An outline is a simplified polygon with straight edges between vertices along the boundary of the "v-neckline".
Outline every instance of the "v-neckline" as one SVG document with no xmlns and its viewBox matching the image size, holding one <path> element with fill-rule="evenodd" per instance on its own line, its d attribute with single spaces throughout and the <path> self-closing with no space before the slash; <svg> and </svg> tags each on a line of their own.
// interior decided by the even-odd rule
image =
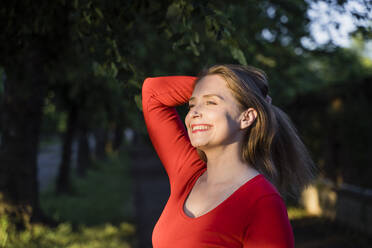
<svg viewBox="0 0 372 248">
<path fill-rule="evenodd" d="M 246 185 L 250 184 L 255 181 L 259 178 L 264 176 L 261 174 L 259 174 L 253 177 L 244 183 L 238 188 L 233 192 L 228 197 L 215 207 L 203 214 L 199 216 L 195 217 L 191 217 L 186 214 L 184 210 L 185 204 L 193 188 L 198 180 L 203 174 L 207 169 L 206 167 L 201 170 L 196 175 L 192 181 L 187 186 L 186 192 L 185 196 L 181 199 L 179 206 L 179 211 L 182 217 L 187 220 L 191 221 L 195 221 L 204 218 L 204 217 L 209 215 L 216 211 L 224 205 L 229 201 L 243 189 Z"/>
</svg>

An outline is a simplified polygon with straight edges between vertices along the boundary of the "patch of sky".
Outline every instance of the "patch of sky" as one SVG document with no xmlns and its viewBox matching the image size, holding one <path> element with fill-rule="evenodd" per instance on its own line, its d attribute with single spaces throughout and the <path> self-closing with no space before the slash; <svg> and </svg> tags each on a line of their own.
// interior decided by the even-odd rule
<svg viewBox="0 0 372 248">
<path fill-rule="evenodd" d="M 303 46 L 312 49 L 330 42 L 337 46 L 344 47 L 349 47 L 353 44 L 349 34 L 356 30 L 356 25 L 359 25 L 372 27 L 372 13 L 366 6 L 367 2 L 363 0 L 350 0 L 345 3 L 344 8 L 335 8 L 335 6 L 324 1 L 313 1 L 307 0 L 310 5 L 310 8 L 307 13 L 311 21 L 310 26 L 311 38 L 305 38 L 301 39 Z M 352 13 L 366 16 L 369 18 L 363 19 L 358 19 Z"/>
</svg>

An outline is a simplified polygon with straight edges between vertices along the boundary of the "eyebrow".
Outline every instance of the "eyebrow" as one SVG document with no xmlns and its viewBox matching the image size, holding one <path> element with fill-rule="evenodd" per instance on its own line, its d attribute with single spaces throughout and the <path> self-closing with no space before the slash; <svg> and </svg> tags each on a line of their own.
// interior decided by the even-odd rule
<svg viewBox="0 0 372 248">
<path fill-rule="evenodd" d="M 224 99 L 222 96 L 215 94 L 206 94 L 208 95 L 204 95 L 203 98 L 217 97 L 221 99 L 221 100 L 225 100 Z M 195 97 L 192 97 L 188 100 L 191 101 L 195 99 Z"/>
</svg>

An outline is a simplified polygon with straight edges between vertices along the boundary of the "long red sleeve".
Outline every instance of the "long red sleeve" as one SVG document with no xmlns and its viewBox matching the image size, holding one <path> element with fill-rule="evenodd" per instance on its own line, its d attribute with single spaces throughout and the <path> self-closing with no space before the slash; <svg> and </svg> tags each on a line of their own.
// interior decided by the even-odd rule
<svg viewBox="0 0 372 248">
<path fill-rule="evenodd" d="M 195 82 L 195 77 L 177 76 L 150 78 L 145 80 L 142 90 L 142 96 L 143 112 L 149 135 L 156 151 L 162 162 L 169 177 L 171 188 L 171 193 L 166 205 L 153 231 L 152 241 L 155 248 L 188 248 L 192 247 L 203 248 L 290 248 L 294 247 L 294 241 L 292 229 L 289 222 L 284 202 L 275 188 L 263 175 L 259 175 L 248 181 L 234 192 L 224 201 L 213 209 L 199 217 L 193 218 L 184 213 L 184 204 L 197 179 L 206 171 L 206 165 L 199 157 L 195 148 L 191 146 L 186 130 L 174 107 L 186 103 L 191 96 Z"/>
<path fill-rule="evenodd" d="M 173 187 L 173 180 L 180 172 L 183 166 L 189 165 L 190 166 L 195 165 L 200 166 L 202 163 L 197 153 L 195 148 L 191 146 L 188 136 L 182 121 L 176 111 L 175 106 L 181 105 L 187 103 L 192 94 L 196 77 L 182 76 L 169 76 L 167 77 L 147 78 L 142 87 L 142 98 L 143 112 L 149 135 L 155 149 L 165 168 L 169 178 L 172 191 Z"/>
</svg>

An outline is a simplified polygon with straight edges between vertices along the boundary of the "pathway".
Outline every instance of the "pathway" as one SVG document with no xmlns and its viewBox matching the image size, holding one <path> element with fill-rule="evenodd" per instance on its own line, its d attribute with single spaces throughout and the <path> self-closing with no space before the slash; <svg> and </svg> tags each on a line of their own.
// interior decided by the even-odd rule
<svg viewBox="0 0 372 248">
<path fill-rule="evenodd" d="M 38 165 L 38 173 L 39 191 L 41 192 L 47 189 L 50 184 L 55 182 L 56 177 L 58 172 L 61 160 L 61 156 L 62 150 L 61 143 L 57 143 L 48 145 L 40 149 L 38 156 L 37 167 Z M 77 150 L 77 144 L 75 141 L 72 146 L 72 153 L 71 162 L 72 160 L 71 166 L 74 167 L 76 166 Z"/>
</svg>

